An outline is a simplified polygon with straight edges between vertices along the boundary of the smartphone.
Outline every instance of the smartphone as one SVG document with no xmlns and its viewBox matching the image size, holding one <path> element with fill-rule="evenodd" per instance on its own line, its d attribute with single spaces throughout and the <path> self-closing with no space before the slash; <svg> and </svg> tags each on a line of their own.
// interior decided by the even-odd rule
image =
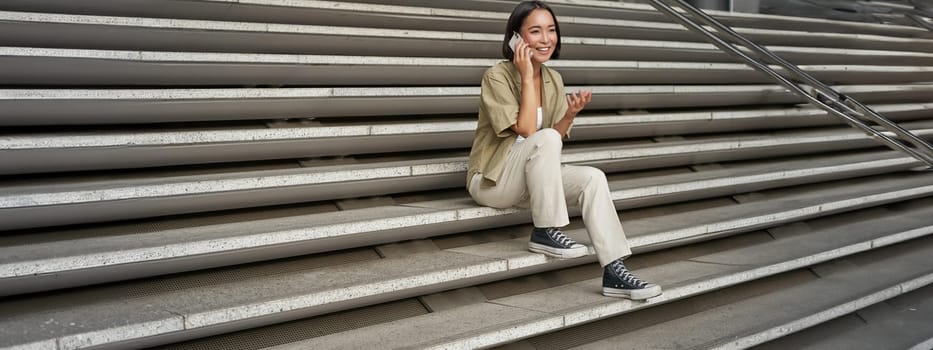
<svg viewBox="0 0 933 350">
<path fill-rule="evenodd" d="M 509 42 L 509 46 L 513 52 L 514 54 L 517 45 L 522 39 L 520 35 L 516 32 L 513 31 L 513 35 Z"/>
</svg>

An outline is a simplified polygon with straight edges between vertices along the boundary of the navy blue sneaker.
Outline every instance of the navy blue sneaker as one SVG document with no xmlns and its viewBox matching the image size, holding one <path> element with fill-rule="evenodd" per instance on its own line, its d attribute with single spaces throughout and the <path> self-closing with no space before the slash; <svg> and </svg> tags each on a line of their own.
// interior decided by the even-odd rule
<svg viewBox="0 0 933 350">
<path fill-rule="evenodd" d="M 533 228 L 529 245 L 529 250 L 533 252 L 544 254 L 556 258 L 575 258 L 585 256 L 588 251 L 587 247 L 577 243 L 562 233 L 559 228 L 550 227 L 552 228 Z"/>
<path fill-rule="evenodd" d="M 603 285 L 602 294 L 611 297 L 622 297 L 634 300 L 643 300 L 660 295 L 662 292 L 660 286 L 640 280 L 629 271 L 624 265 L 621 260 L 617 260 L 604 267 Z"/>
</svg>

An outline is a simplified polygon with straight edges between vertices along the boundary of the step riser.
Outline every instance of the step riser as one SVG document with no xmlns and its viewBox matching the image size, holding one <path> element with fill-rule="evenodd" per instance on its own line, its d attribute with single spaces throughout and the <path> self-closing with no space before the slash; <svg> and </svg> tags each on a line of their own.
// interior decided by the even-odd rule
<svg viewBox="0 0 933 350">
<path fill-rule="evenodd" d="M 345 65 L 334 64 L 325 66 L 281 64 L 206 62 L 193 63 L 175 62 L 129 62 L 74 58 L 0 57 L 0 75 L 23 86 L 197 86 L 216 85 L 220 86 L 289 85 L 313 86 L 408 85 L 475 85 L 489 65 L 471 67 L 391 66 Z M 596 85 L 613 84 L 767 84 L 772 82 L 759 73 L 740 67 L 736 69 L 671 70 L 642 68 L 637 69 L 559 68 L 566 84 L 592 84 Z M 870 72 L 854 69 L 850 71 L 817 71 L 810 73 L 822 81 L 834 84 L 886 84 L 924 82 L 933 79 L 933 73 L 926 67 L 918 67 L 914 70 Z"/>
<path fill-rule="evenodd" d="M 722 196 L 728 196 L 770 189 L 851 178 L 889 173 L 911 169 L 910 166 L 893 165 L 888 168 L 865 169 L 857 170 L 846 173 L 838 173 L 804 177 L 788 177 L 771 180 L 741 183 L 723 187 L 714 187 L 698 188 L 691 191 L 686 190 L 669 193 L 661 193 L 645 197 L 630 197 L 617 201 L 617 208 L 629 209 L 691 201 Z"/>
<path fill-rule="evenodd" d="M 4 164 L 0 165 L 0 175 L 50 172 L 152 167 L 172 165 L 203 164 L 289 158 L 295 159 L 334 156 L 346 156 L 371 153 L 387 153 L 428 149 L 437 150 L 468 147 L 474 136 L 471 132 L 363 137 L 346 137 L 288 140 L 268 142 L 251 142 L 217 143 L 196 146 L 110 147 L 49 149 L 41 150 L 3 150 Z"/>
<path fill-rule="evenodd" d="M 364 116 L 407 116 L 449 114 L 475 114 L 479 88 L 437 88 L 445 94 L 439 96 L 437 90 L 393 90 L 385 93 L 399 96 L 384 95 L 366 96 L 372 92 L 361 89 L 269 89 L 200 90 L 188 91 L 174 90 L 138 91 L 78 90 L 65 92 L 45 90 L 31 91 L 27 93 L 0 89 L 0 125 L 16 126 L 35 125 L 114 124 L 222 120 L 278 119 L 289 118 Z M 740 90 L 711 87 L 705 89 L 658 86 L 652 91 L 644 87 L 627 89 L 623 93 L 614 88 L 568 86 L 566 90 L 593 89 L 594 98 L 587 108 L 591 110 L 607 110 L 688 107 L 695 108 L 706 107 L 801 103 L 802 99 L 776 86 L 742 86 Z M 840 90 L 864 103 L 906 103 L 930 100 L 931 86 L 915 85 L 905 91 L 901 86 L 897 90 L 882 88 L 872 92 Z M 185 99 L 174 95 L 187 94 Z M 254 97 L 260 93 L 269 97 Z"/>
</svg>

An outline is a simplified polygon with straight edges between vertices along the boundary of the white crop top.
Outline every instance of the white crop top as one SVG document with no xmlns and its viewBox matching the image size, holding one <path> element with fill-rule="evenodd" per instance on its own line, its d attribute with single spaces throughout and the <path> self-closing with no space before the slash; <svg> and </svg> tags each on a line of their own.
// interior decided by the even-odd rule
<svg viewBox="0 0 933 350">
<path fill-rule="evenodd" d="M 543 125 L 543 116 L 542 107 L 538 107 L 537 110 L 537 125 L 536 130 L 541 130 Z M 525 140 L 524 136 L 519 135 L 516 140 L 515 144 L 519 144 Z"/>
</svg>

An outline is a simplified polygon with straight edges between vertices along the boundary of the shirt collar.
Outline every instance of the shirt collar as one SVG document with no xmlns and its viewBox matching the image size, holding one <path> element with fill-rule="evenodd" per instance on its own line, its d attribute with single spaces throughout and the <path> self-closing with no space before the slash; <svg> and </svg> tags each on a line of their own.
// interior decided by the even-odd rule
<svg viewBox="0 0 933 350">
<path fill-rule="evenodd" d="M 542 79 L 544 84 L 550 84 L 552 80 L 552 76 L 550 70 L 546 65 L 542 64 L 541 66 L 542 72 Z M 514 64 L 514 62 L 508 61 L 510 63 L 509 68 L 514 81 L 519 82 L 521 81 L 521 76 Z"/>
</svg>

